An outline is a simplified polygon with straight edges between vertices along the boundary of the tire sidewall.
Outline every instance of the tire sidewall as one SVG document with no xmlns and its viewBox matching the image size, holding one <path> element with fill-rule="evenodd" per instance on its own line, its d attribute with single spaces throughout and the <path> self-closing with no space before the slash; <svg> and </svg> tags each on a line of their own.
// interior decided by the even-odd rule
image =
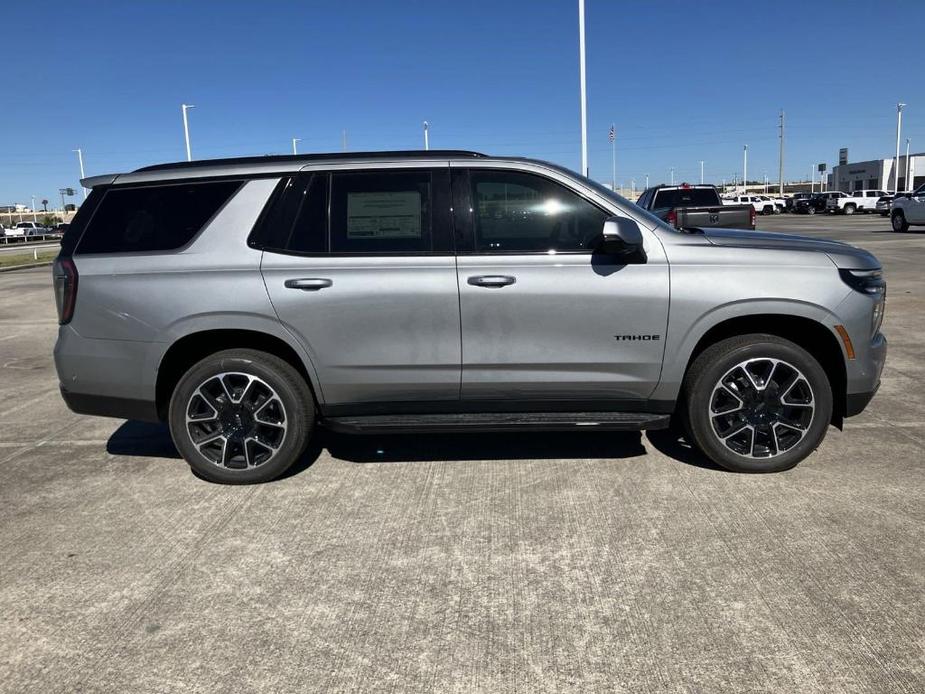
<svg viewBox="0 0 925 694">
<path fill-rule="evenodd" d="M 824 370 L 808 352 L 788 341 L 762 339 L 756 336 L 755 341 L 712 354 L 710 360 L 690 385 L 686 394 L 686 421 L 696 444 L 706 456 L 726 469 L 739 472 L 775 472 L 790 469 L 814 451 L 824 438 L 831 419 L 833 403 L 831 388 Z M 799 369 L 810 382 L 816 406 L 809 429 L 801 441 L 785 453 L 770 458 L 756 459 L 736 454 L 720 442 L 713 430 L 707 412 L 714 387 L 721 377 L 739 363 L 756 358 L 776 358 L 787 362 Z"/>
<path fill-rule="evenodd" d="M 285 362 L 273 356 L 242 350 L 230 350 L 207 357 L 196 364 L 180 379 L 171 399 L 168 419 L 172 438 L 181 455 L 198 475 L 210 481 L 229 484 L 247 484 L 270 481 L 285 472 L 303 453 L 314 427 L 314 409 L 312 396 L 300 375 Z M 212 376 L 227 372 L 240 372 L 259 377 L 274 389 L 282 402 L 285 410 L 287 429 L 283 443 L 270 461 L 248 470 L 236 470 L 220 467 L 203 456 L 192 442 L 186 430 L 185 412 L 188 402 L 196 388 Z"/>
</svg>

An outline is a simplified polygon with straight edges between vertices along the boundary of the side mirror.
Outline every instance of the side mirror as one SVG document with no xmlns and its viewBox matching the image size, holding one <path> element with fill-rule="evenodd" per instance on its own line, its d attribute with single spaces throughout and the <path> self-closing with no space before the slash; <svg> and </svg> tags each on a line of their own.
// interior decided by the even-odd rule
<svg viewBox="0 0 925 694">
<path fill-rule="evenodd" d="M 624 256 L 640 255 L 644 257 L 642 232 L 636 222 L 628 218 L 615 216 L 604 220 L 603 232 L 596 250 L 602 254 Z"/>
</svg>

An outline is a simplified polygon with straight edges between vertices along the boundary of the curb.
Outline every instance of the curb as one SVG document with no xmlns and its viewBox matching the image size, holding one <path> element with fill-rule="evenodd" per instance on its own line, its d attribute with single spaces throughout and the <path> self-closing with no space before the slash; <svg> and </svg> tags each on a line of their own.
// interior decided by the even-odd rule
<svg viewBox="0 0 925 694">
<path fill-rule="evenodd" d="M 53 261 L 47 261 L 45 262 L 33 263 L 13 266 L 7 267 L 0 267 L 0 273 L 9 272 L 20 270 L 31 269 L 53 265 Z"/>
</svg>

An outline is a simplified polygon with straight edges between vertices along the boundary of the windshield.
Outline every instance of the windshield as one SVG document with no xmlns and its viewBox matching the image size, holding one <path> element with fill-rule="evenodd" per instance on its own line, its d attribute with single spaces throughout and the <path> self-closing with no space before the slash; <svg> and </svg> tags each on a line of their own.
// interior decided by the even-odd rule
<svg viewBox="0 0 925 694">
<path fill-rule="evenodd" d="M 641 207 L 621 196 L 617 194 L 609 188 L 591 179 L 569 171 L 568 173 L 574 176 L 603 196 L 613 200 L 621 207 L 629 209 L 633 215 L 637 215 L 653 226 L 658 226 L 669 229 L 676 232 L 677 230 L 666 224 L 663 220 Z"/>
</svg>

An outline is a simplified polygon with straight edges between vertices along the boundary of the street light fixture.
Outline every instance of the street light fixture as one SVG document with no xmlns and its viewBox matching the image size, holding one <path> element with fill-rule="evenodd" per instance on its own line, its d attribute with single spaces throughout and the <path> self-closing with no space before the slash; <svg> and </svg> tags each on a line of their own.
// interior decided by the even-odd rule
<svg viewBox="0 0 925 694">
<path fill-rule="evenodd" d="M 429 150 L 429 123 L 425 120 L 423 123 L 424 145 L 425 150 Z"/>
<path fill-rule="evenodd" d="M 185 142 L 187 158 L 187 161 L 191 161 L 191 152 L 188 122 L 188 116 L 187 114 L 188 110 L 195 108 L 195 105 L 181 104 L 181 108 L 183 121 Z"/>
<path fill-rule="evenodd" d="M 297 143 L 302 141 L 302 139 L 300 138 L 292 138 L 292 146 L 293 154 L 296 155 L 298 154 L 297 147 Z"/>
</svg>

